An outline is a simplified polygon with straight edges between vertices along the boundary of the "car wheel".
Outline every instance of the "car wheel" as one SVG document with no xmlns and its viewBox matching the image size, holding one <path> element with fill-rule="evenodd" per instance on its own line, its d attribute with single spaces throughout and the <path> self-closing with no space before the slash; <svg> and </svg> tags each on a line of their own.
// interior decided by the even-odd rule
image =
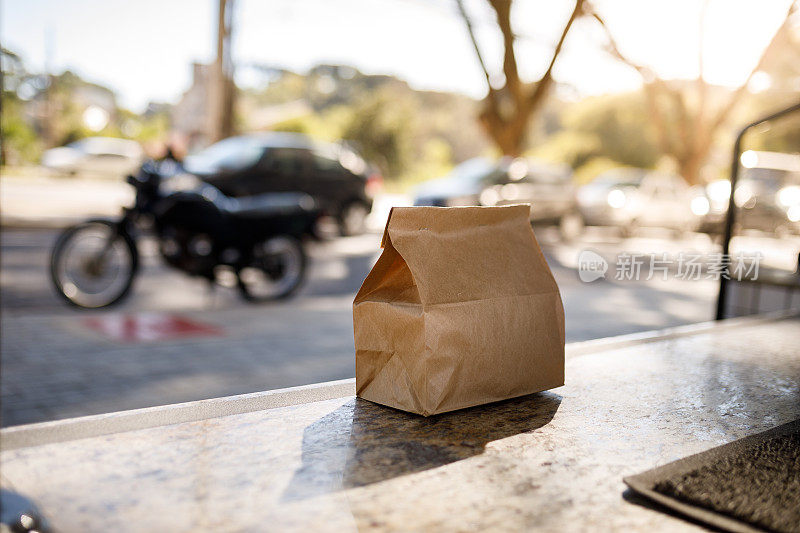
<svg viewBox="0 0 800 533">
<path fill-rule="evenodd" d="M 363 204 L 359 202 L 354 202 L 347 205 L 343 210 L 340 219 L 340 226 L 341 234 L 345 236 L 350 236 L 362 234 L 366 231 L 366 219 L 369 213 L 367 207 Z"/>
</svg>

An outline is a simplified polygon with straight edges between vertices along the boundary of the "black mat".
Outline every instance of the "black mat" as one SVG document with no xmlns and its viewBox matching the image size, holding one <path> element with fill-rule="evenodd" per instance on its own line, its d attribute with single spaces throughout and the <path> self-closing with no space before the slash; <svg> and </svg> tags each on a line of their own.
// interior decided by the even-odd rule
<svg viewBox="0 0 800 533">
<path fill-rule="evenodd" d="M 800 419 L 778 427 L 674 462 L 638 475 L 625 478 L 624 482 L 634 491 L 672 510 L 715 527 L 736 532 L 768 531 L 800 533 Z"/>
</svg>

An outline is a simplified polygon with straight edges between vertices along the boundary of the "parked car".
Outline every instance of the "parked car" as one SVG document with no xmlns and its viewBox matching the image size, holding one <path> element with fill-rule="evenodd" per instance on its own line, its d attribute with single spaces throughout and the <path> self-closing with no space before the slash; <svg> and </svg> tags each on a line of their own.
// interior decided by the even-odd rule
<svg viewBox="0 0 800 533">
<path fill-rule="evenodd" d="M 715 180 L 696 190 L 696 198 L 692 200 L 695 207 L 695 212 L 701 217 L 701 221 L 698 227 L 698 231 L 716 237 L 723 233 L 730 194 L 730 181 L 726 179 Z"/>
<path fill-rule="evenodd" d="M 228 138 L 186 158 L 184 169 L 219 189 L 226 195 L 234 197 L 252 196 L 270 192 L 303 192 L 312 196 L 325 214 L 336 219 L 343 234 L 350 235 L 364 232 L 366 218 L 372 208 L 372 196 L 382 183 L 382 177 L 353 150 L 343 145 L 315 142 L 301 135 L 285 133 L 247 134 Z"/>
<path fill-rule="evenodd" d="M 701 223 L 701 217 L 693 212 L 692 202 L 696 195 L 679 175 L 651 172 L 641 169 L 629 168 L 613 169 L 600 175 L 590 183 L 580 188 L 577 194 L 578 208 L 586 224 L 596 226 L 611 226 L 619 228 L 624 235 L 633 235 L 640 227 L 653 227 L 666 228 L 678 231 L 695 231 Z"/>
<path fill-rule="evenodd" d="M 137 170 L 142 163 L 144 154 L 140 145 L 135 141 L 117 138 L 101 137 L 87 137 L 64 146 L 46 150 L 43 154 L 41 162 L 44 167 L 57 172 L 69 174 L 84 173 L 92 173 L 124 176 Z"/>
<path fill-rule="evenodd" d="M 424 183 L 418 187 L 415 193 L 415 205 L 450 206 L 477 205 L 490 206 L 523 203 L 531 203 L 531 223 L 558 224 L 564 236 L 570 238 L 576 237 L 581 231 L 583 224 L 577 209 L 571 171 L 568 166 L 554 165 L 534 160 L 504 158 L 498 161 L 480 158 L 464 162 L 443 178 Z"/>
<path fill-rule="evenodd" d="M 502 172 L 497 163 L 487 158 L 474 158 L 457 165 L 450 173 L 443 177 L 422 183 L 414 190 L 414 206 L 436 206 L 440 207 L 480 205 L 479 200 L 481 192 L 485 187 L 495 183 L 502 179 Z"/>
<path fill-rule="evenodd" d="M 738 209 L 736 215 L 736 225 L 738 229 L 745 229 L 778 234 L 800 234 L 800 155 L 769 152 L 746 151 L 742 156 L 743 169 L 734 194 L 734 202 Z M 703 219 L 702 231 L 716 236 L 723 232 L 731 189 L 729 180 L 718 180 L 706 185 L 704 192 L 709 208 Z"/>
<path fill-rule="evenodd" d="M 531 206 L 530 218 L 532 223 L 559 226 L 562 236 L 567 239 L 577 238 L 583 231 L 583 221 L 577 209 L 575 190 L 572 179 L 572 172 L 569 166 L 552 164 L 530 159 L 517 159 L 505 164 L 500 164 L 503 171 L 499 176 L 499 181 L 483 190 L 479 198 L 481 205 L 505 205 L 528 202 Z"/>
</svg>

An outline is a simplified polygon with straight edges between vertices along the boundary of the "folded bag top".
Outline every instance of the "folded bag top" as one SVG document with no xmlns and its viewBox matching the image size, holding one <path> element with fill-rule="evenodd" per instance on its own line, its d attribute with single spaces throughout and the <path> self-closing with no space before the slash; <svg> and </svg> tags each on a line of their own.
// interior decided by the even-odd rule
<svg viewBox="0 0 800 533">
<path fill-rule="evenodd" d="M 364 282 L 354 301 L 357 394 L 365 399 L 420 414 L 429 415 L 523 395 L 562 385 L 564 360 L 564 316 L 559 291 L 531 229 L 528 204 L 502 207 L 468 207 L 448 208 L 426 207 L 393 208 L 382 241 L 383 253 Z"/>
</svg>

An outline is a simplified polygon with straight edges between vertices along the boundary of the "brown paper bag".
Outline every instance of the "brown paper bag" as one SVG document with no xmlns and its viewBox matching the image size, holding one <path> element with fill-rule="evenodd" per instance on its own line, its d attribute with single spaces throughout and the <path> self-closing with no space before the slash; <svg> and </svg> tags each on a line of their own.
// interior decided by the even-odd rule
<svg viewBox="0 0 800 533">
<path fill-rule="evenodd" d="M 383 252 L 354 299 L 354 325 L 357 395 L 367 400 L 427 416 L 523 395 L 564 385 L 564 313 L 559 291 L 530 226 L 528 204 L 502 207 L 408 207 L 392 209 L 382 240 Z"/>
</svg>

